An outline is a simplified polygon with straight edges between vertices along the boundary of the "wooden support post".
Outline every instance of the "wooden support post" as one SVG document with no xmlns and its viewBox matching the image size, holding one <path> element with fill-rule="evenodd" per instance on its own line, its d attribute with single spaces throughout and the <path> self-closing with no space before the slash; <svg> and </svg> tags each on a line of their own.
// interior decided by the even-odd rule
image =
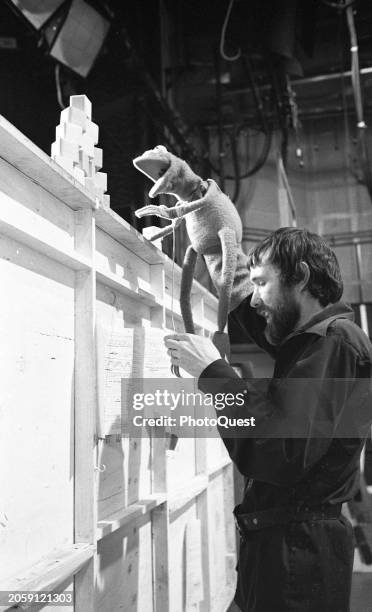
<svg viewBox="0 0 372 612">
<path fill-rule="evenodd" d="M 208 612 L 211 610 L 212 586 L 211 563 L 212 559 L 211 538 L 209 527 L 209 520 L 210 504 L 208 486 L 196 499 L 196 507 L 197 517 L 201 522 L 201 546 L 202 556 L 201 560 L 203 581 L 203 591 L 204 599 L 200 602 L 199 607 L 200 612 Z M 196 474 L 204 474 L 208 472 L 207 443 L 206 438 L 196 437 L 195 442 L 195 452 Z"/>
<path fill-rule="evenodd" d="M 152 511 L 152 538 L 153 572 L 154 612 L 170 612 L 169 603 L 169 521 L 168 502 L 166 501 Z M 165 437 L 154 437 L 151 440 L 152 478 L 152 494 L 167 493 L 168 488 L 167 479 L 167 461 L 166 450 L 169 443 Z"/>
<path fill-rule="evenodd" d="M 163 264 L 159 263 L 150 265 L 150 279 L 152 292 L 158 302 L 162 306 L 155 308 L 153 308 L 151 314 L 151 326 L 163 329 L 165 328 L 166 318 L 164 304 L 165 282 L 165 273 Z"/>
<path fill-rule="evenodd" d="M 95 439 L 96 401 L 95 341 L 95 313 L 96 289 L 94 261 L 95 243 L 95 221 L 92 211 L 76 211 L 75 236 L 75 249 L 92 262 L 92 269 L 88 271 L 77 271 L 75 279 L 75 497 L 74 520 L 74 538 L 76 542 L 96 545 L 96 527 L 97 526 L 95 480 L 96 444 Z M 94 611 L 95 594 L 94 590 L 96 554 L 75 577 L 75 612 Z"/>
</svg>

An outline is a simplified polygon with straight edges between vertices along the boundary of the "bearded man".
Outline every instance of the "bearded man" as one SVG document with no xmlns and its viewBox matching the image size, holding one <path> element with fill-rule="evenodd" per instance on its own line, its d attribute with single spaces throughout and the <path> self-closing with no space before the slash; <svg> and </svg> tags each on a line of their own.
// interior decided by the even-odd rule
<svg viewBox="0 0 372 612">
<path fill-rule="evenodd" d="M 165 342 L 173 365 L 179 366 L 198 379 L 199 389 L 206 393 L 244 394 L 244 405 L 228 405 L 217 413 L 232 417 L 255 417 L 255 432 L 228 431 L 223 427 L 218 429 L 232 460 L 246 479 L 244 498 L 234 511 L 241 539 L 235 600 L 241 611 L 249 612 L 348 612 L 353 562 L 353 538 L 351 525 L 341 513 L 341 504 L 353 497 L 359 485 L 359 461 L 365 438 L 370 433 L 372 405 L 371 381 L 372 369 L 372 346 L 366 335 L 353 321 L 353 310 L 341 301 L 343 285 L 336 256 L 320 236 L 298 228 L 282 228 L 273 232 L 248 254 L 248 268 L 252 292 L 230 315 L 230 321 L 239 327 L 246 341 L 253 341 L 275 358 L 274 377 L 269 381 L 243 380 L 219 354 L 210 339 L 189 334 L 178 334 L 166 337 Z"/>
</svg>

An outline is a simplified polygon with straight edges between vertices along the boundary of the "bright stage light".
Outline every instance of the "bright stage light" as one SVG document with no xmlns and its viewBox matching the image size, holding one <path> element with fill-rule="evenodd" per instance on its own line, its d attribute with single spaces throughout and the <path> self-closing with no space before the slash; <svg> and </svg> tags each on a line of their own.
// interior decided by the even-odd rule
<svg viewBox="0 0 372 612">
<path fill-rule="evenodd" d="M 56 23 L 52 18 L 45 28 L 44 34 L 49 45 L 49 52 L 53 57 L 73 70 L 82 76 L 86 77 L 93 65 L 98 54 L 101 49 L 109 29 L 110 25 L 109 21 L 97 11 L 83 0 L 73 0 L 66 16 L 62 24 L 60 23 L 58 13 L 56 15 Z"/>
<path fill-rule="evenodd" d="M 101 13 L 88 3 L 83 0 L 10 0 L 11 6 L 38 31 L 45 41 L 50 55 L 83 77 L 87 76 L 93 65 L 102 47 L 110 27 L 110 20 L 105 16 L 106 12 Z"/>
<path fill-rule="evenodd" d="M 38 31 L 65 1 L 66 0 L 11 0 L 12 4 L 21 12 L 25 19 L 31 23 Z"/>
</svg>

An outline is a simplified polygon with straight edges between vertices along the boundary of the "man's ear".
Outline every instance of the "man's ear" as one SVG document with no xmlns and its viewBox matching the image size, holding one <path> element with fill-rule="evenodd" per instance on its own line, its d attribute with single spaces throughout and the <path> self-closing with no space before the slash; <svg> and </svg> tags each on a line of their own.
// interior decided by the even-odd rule
<svg viewBox="0 0 372 612">
<path fill-rule="evenodd" d="M 300 281 L 299 280 L 300 290 L 302 291 L 306 289 L 310 278 L 310 271 L 309 267 L 307 263 L 303 261 L 300 262 L 300 267 L 302 275 L 302 277 Z"/>
</svg>

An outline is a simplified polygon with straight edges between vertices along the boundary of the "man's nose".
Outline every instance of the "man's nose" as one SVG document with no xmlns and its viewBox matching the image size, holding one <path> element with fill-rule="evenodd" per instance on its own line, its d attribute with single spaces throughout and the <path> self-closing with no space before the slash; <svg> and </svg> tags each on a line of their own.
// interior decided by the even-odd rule
<svg viewBox="0 0 372 612">
<path fill-rule="evenodd" d="M 250 304 L 253 308 L 257 308 L 262 302 L 262 301 L 259 296 L 257 291 L 255 289 L 252 295 Z"/>
</svg>

